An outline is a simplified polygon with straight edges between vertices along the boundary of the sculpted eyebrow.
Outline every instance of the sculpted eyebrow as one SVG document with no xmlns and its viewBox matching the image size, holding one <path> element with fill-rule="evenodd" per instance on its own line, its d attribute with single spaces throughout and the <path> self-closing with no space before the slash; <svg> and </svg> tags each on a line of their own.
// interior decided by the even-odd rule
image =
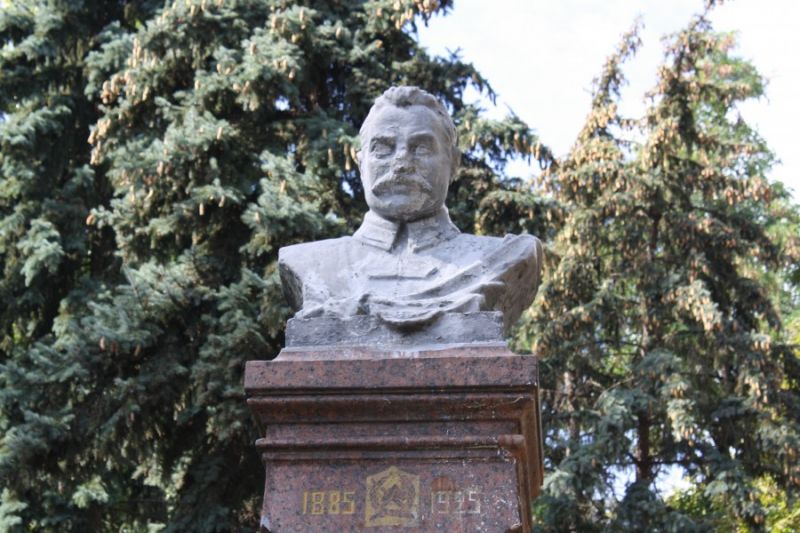
<svg viewBox="0 0 800 533">
<path fill-rule="evenodd" d="M 435 142 L 435 137 L 432 133 L 428 132 L 420 132 L 418 133 L 414 133 L 409 136 L 410 140 L 416 142 L 424 141 L 425 142 Z"/>
<path fill-rule="evenodd" d="M 395 140 L 393 136 L 380 135 L 376 135 L 370 139 L 370 146 L 372 146 L 376 143 L 380 142 L 383 143 L 394 144 Z"/>
</svg>

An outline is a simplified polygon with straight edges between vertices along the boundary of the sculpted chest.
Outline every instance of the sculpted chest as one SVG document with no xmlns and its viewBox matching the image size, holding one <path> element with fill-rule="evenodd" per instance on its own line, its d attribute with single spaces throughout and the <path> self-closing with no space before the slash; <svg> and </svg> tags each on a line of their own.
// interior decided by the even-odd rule
<svg viewBox="0 0 800 533">
<path fill-rule="evenodd" d="M 501 329 L 507 328 L 532 301 L 537 282 L 541 248 L 538 240 L 531 236 L 484 237 L 455 233 L 421 246 L 413 239 L 398 239 L 387 249 L 354 236 L 287 247 L 281 251 L 280 261 L 281 275 L 290 301 L 297 312 L 295 319 L 327 319 L 326 325 L 333 319 L 346 320 L 356 317 L 372 316 L 378 325 L 403 330 L 425 327 L 447 315 L 488 312 L 487 320 L 502 323 Z"/>
<path fill-rule="evenodd" d="M 456 276 L 459 271 L 479 261 L 497 248 L 502 239 L 488 238 L 481 239 L 466 235 L 459 235 L 455 238 L 418 251 L 408 246 L 385 250 L 351 237 L 323 241 L 285 248 L 281 253 L 282 279 L 301 285 L 302 299 L 292 303 L 305 314 L 309 305 L 323 298 L 345 298 L 368 293 L 374 297 L 407 296 L 430 287 L 439 282 Z"/>
</svg>

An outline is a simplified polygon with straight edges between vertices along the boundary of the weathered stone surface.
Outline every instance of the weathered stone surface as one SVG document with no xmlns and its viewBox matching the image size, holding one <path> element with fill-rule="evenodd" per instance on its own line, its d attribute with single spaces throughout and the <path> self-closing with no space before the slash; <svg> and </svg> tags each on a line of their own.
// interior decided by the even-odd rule
<svg viewBox="0 0 800 533">
<path fill-rule="evenodd" d="M 412 327 L 408 328 L 390 327 L 375 315 L 359 315 L 341 318 L 333 316 L 325 316 L 313 318 L 293 318 L 288 321 L 286 329 L 286 345 L 290 347 L 317 346 L 361 346 L 367 338 L 372 346 L 387 348 L 423 348 L 449 344 L 499 342 L 504 341 L 502 315 L 496 312 L 457 313 L 447 313 L 425 328 Z"/>
<path fill-rule="evenodd" d="M 459 155 L 453 123 L 441 103 L 429 94 L 414 87 L 390 88 L 374 105 L 361 130 L 360 170 L 369 209 L 359 230 L 352 236 L 282 247 L 279 254 L 280 273 L 287 298 L 297 312 L 294 319 L 302 322 L 303 336 L 292 332 L 287 338 L 287 346 L 338 344 L 343 324 L 359 331 L 359 344 L 378 344 L 386 341 L 398 344 L 430 343 L 430 335 L 411 335 L 416 331 L 435 329 L 438 322 L 448 323 L 438 331 L 452 330 L 453 342 L 468 342 L 467 326 L 457 326 L 459 317 L 482 312 L 499 312 L 505 330 L 517 320 L 523 310 L 531 303 L 537 289 L 543 256 L 541 242 L 531 235 L 508 235 L 504 238 L 475 236 L 461 233 L 451 222 L 444 204 L 448 186 L 457 169 Z M 479 341 L 488 339 L 481 328 L 473 330 Z"/>
<path fill-rule="evenodd" d="M 538 493 L 542 477 L 536 358 L 514 354 L 501 344 L 414 351 L 355 348 L 331 348 L 312 351 L 286 350 L 274 361 L 248 361 L 244 380 L 249 405 L 261 427 L 263 437 L 256 443 L 267 469 L 261 531 L 291 531 L 399 531 L 498 532 L 530 530 L 529 503 Z"/>
</svg>

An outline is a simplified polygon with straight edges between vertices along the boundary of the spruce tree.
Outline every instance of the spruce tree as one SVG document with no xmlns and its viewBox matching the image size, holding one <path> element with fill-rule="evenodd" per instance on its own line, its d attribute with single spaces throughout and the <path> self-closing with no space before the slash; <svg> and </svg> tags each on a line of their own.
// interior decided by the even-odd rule
<svg viewBox="0 0 800 533">
<path fill-rule="evenodd" d="M 61 527 L 65 516 L 63 497 L 59 446 L 85 437 L 69 434 L 73 419 L 83 416 L 85 408 L 73 410 L 57 390 L 68 390 L 79 369 L 73 352 L 42 358 L 35 347 L 40 340 L 52 343 L 59 327 L 57 316 L 87 305 L 114 275 L 113 240 L 108 232 L 92 230 L 84 224 L 91 208 L 109 202 L 112 190 L 102 167 L 91 166 L 87 138 L 100 113 L 98 106 L 84 95 L 87 78 L 86 54 L 98 45 L 98 38 L 109 26 L 131 27 L 152 9 L 150 1 L 130 4 L 96 1 L 51 2 L 47 1 L 4 2 L 0 11 L 0 225 L 0 451 L 0 529 L 6 531 L 13 527 Z M 76 468 L 67 475 L 84 488 L 74 496 L 85 511 L 85 525 L 95 525 L 97 516 L 91 505 L 91 480 Z M 43 469 L 52 472 L 51 476 L 39 475 Z"/>
<path fill-rule="evenodd" d="M 417 84 L 441 98 L 455 116 L 464 153 L 460 178 L 451 190 L 451 210 L 462 229 L 473 229 L 481 195 L 510 188 L 500 174 L 507 159 L 545 153 L 528 127 L 515 117 L 495 122 L 482 117 L 480 109 L 462 100 L 469 84 L 491 97 L 492 90 L 473 68 L 456 57 L 431 58 L 414 42 L 414 25 L 450 9 L 450 2 L 399 0 L 312 2 L 269 0 L 180 0 L 172 2 L 118 6 L 120 13 L 93 26 L 70 29 L 72 37 L 84 44 L 67 54 L 80 66 L 72 97 L 89 111 L 76 138 L 57 131 L 19 158 L 30 162 L 63 148 L 67 173 L 80 169 L 81 184 L 98 195 L 86 198 L 40 186 L 38 209 L 57 198 L 82 204 L 68 219 L 77 238 L 100 243 L 99 251 L 86 244 L 73 254 L 79 265 L 63 267 L 73 277 L 48 280 L 52 311 L 45 315 L 39 302 L 30 307 L 42 323 L 23 340 L 8 316 L 1 325 L 6 333 L 0 400 L 0 473 L 5 489 L 0 514 L 6 525 L 46 530 L 115 530 L 166 526 L 167 530 L 222 531 L 256 527 L 264 474 L 253 444 L 258 435 L 245 406 L 242 387 L 244 361 L 274 357 L 281 348 L 287 314 L 276 271 L 277 249 L 284 245 L 346 234 L 356 228 L 365 209 L 355 161 L 358 128 L 373 100 L 391 84 Z M 39 269 L 29 279 L 56 271 L 57 239 L 49 226 L 32 226 L 38 244 L 28 249 Z M 40 27 L 27 21 L 4 33 L 4 58 L 13 56 Z M 76 14 L 31 1 L 18 4 L 31 18 L 74 20 Z M 32 270 L 4 247 L 0 261 Z M 18 112 L 22 121 L 35 109 L 49 110 L 47 99 Z M 102 13 L 94 2 L 64 4 Z M 12 92 L 3 86 L 4 109 L 11 110 Z M 3 188 L 13 184 L 14 172 L 3 170 Z M 43 57 L 41 63 L 61 77 L 58 65 Z M 18 283 L 19 297 L 35 294 Z"/>
<path fill-rule="evenodd" d="M 625 378 L 626 367 L 614 363 L 614 354 L 607 346 L 609 337 L 618 336 L 619 325 L 615 322 L 630 304 L 622 291 L 618 295 L 603 269 L 603 262 L 613 258 L 612 252 L 623 244 L 621 230 L 614 231 L 605 223 L 611 212 L 629 199 L 622 189 L 624 183 L 634 178 L 626 155 L 630 147 L 624 139 L 633 124 L 617 114 L 617 102 L 624 79 L 621 68 L 625 60 L 633 55 L 640 44 L 638 27 L 627 33 L 595 82 L 591 111 L 568 156 L 559 161 L 539 178 L 544 192 L 552 196 L 556 207 L 552 221 L 557 233 L 548 246 L 545 279 L 534 304 L 517 336 L 518 348 L 529 348 L 541 358 L 543 426 L 545 430 L 546 470 L 545 492 L 536 503 L 537 519 L 550 529 L 599 531 L 607 526 L 604 502 L 612 494 L 618 465 L 625 463 L 627 450 L 588 441 L 587 437 L 601 421 L 593 408 L 603 391 Z M 625 283 L 624 275 L 620 274 L 616 283 Z M 624 343 L 616 349 L 624 351 Z"/>
<path fill-rule="evenodd" d="M 758 498 L 758 480 L 768 479 L 792 497 L 800 486 L 798 463 L 800 388 L 798 358 L 777 332 L 782 320 L 763 276 L 786 265 L 786 249 L 770 236 L 769 202 L 776 193 L 764 177 L 774 159 L 765 144 L 737 113 L 737 103 L 762 95 L 763 81 L 752 66 L 732 54 L 733 36 L 714 33 L 705 13 L 670 39 L 646 116 L 639 124 L 643 141 L 635 143 L 637 130 L 617 112 L 622 62 L 639 44 L 635 32 L 628 34 L 597 82 L 591 114 L 567 158 L 544 177 L 545 184 L 562 206 L 563 222 L 551 248 L 554 264 L 520 333 L 520 343 L 543 357 L 544 419 L 549 470 L 537 512 L 544 530 L 689 530 L 710 527 L 702 514 L 667 506 L 658 491 L 656 478 L 666 467 L 680 467 L 706 496 L 721 495 L 734 518 L 753 530 L 763 528 L 765 512 Z M 619 502 L 615 489 L 631 476 Z"/>
</svg>

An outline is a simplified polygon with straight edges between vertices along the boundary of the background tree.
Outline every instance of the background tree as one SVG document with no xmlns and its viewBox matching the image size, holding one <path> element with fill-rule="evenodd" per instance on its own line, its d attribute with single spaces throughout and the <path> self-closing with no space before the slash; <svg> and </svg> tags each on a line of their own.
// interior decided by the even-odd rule
<svg viewBox="0 0 800 533">
<path fill-rule="evenodd" d="M 668 41 L 664 62 L 641 128 L 643 142 L 635 142 L 630 123 L 619 117 L 616 106 L 621 79 L 620 64 L 637 46 L 635 32 L 626 36 L 618 53 L 610 58 L 597 84 L 592 111 L 571 153 L 544 180 L 560 204 L 565 218 L 551 249 L 555 263 L 520 334 L 520 343 L 543 357 L 543 382 L 554 387 L 545 394 L 545 421 L 550 472 L 537 510 L 544 529 L 600 530 L 605 528 L 684 531 L 712 525 L 704 514 L 665 505 L 656 486 L 657 475 L 670 465 L 682 468 L 705 497 L 722 497 L 732 519 L 752 529 L 762 529 L 766 515 L 757 484 L 767 480 L 792 497 L 800 486 L 798 465 L 799 359 L 780 335 L 781 317 L 764 275 L 790 264 L 789 249 L 770 235 L 773 220 L 769 202 L 779 193 L 763 178 L 774 159 L 762 140 L 736 113 L 737 102 L 762 95 L 763 82 L 752 66 L 732 55 L 733 36 L 714 33 L 704 14 Z M 615 481 L 633 475 L 621 501 L 616 501 Z"/>
<path fill-rule="evenodd" d="M 0 103 L 8 118 L 0 127 L 2 143 L 0 262 L 4 267 L 2 297 L 16 306 L 1 313 L 0 472 L 3 488 L 0 517 L 7 528 L 54 530 L 113 530 L 165 526 L 171 530 L 211 531 L 254 528 L 260 504 L 262 469 L 252 444 L 257 436 L 245 406 L 241 384 L 244 360 L 272 358 L 280 350 L 287 313 L 274 264 L 279 246 L 350 233 L 365 210 L 356 168 L 357 130 L 374 98 L 391 84 L 418 84 L 443 99 L 455 116 L 465 153 L 460 180 L 450 193 L 455 222 L 470 230 L 482 195 L 509 188 L 499 174 L 508 158 L 548 154 L 521 120 L 491 121 L 462 99 L 468 84 L 492 96 L 491 89 L 473 68 L 456 57 L 431 58 L 414 42 L 414 24 L 449 9 L 450 1 L 291 2 L 276 0 L 183 0 L 162 3 L 44 2 L 20 1 L 2 14 Z"/>
<path fill-rule="evenodd" d="M 89 404 L 73 409 L 54 389 L 67 388 L 80 369 L 72 360 L 77 354 L 65 351 L 43 359 L 37 355 L 36 342 L 51 336 L 58 315 L 93 300 L 116 270 L 111 232 L 87 232 L 84 222 L 91 208 L 109 201 L 112 188 L 103 168 L 90 165 L 87 138 L 100 113 L 96 105 L 84 96 L 87 77 L 86 53 L 98 44 L 98 34 L 110 24 L 129 28 L 153 9 L 153 2 L 122 3 L 114 2 L 3 2 L 0 8 L 0 208 L 0 430 L 0 485 L 3 489 L 0 504 L 0 529 L 5 531 L 15 525 L 57 526 L 63 520 L 61 461 L 63 450 L 86 436 L 78 433 L 70 435 L 75 418 L 84 417 Z M 108 489 L 137 493 L 133 479 L 130 487 L 116 487 Z M 78 491 L 75 496 L 82 506 L 91 500 Z M 89 507 L 84 511 L 89 525 L 96 517 Z M 78 466 L 71 465 L 75 478 L 83 477 Z M 36 491 L 36 503 L 31 503 L 28 491 Z M 38 516 L 34 523 L 23 517 Z M 52 475 L 39 477 L 41 469 Z M 25 386 L 13 385 L 23 379 Z"/>
</svg>

